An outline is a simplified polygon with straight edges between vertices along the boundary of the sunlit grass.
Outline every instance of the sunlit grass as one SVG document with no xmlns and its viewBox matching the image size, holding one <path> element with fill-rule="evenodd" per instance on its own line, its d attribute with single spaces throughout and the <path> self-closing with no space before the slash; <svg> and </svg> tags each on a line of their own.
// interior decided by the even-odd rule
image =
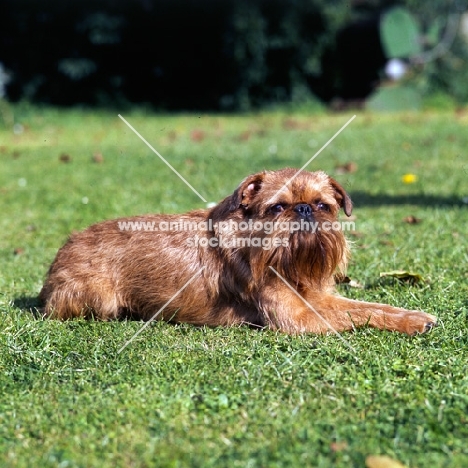
<svg viewBox="0 0 468 468">
<path fill-rule="evenodd" d="M 375 114 L 359 113 L 349 127 L 310 164 L 310 170 L 324 169 L 346 187 L 355 203 L 356 232 L 349 233 L 354 245 L 348 276 L 364 285 L 364 289 L 339 288 L 347 296 L 425 310 L 440 317 L 441 325 L 429 334 L 414 338 L 370 329 L 344 334 L 359 358 L 335 336 L 289 336 L 244 328 L 212 329 L 154 323 L 120 354 L 116 352 L 142 325 L 136 322 L 105 323 L 78 321 L 64 323 L 37 319 L 30 311 L 51 260 L 70 233 L 102 219 L 149 212 L 180 212 L 206 206 L 113 112 L 45 109 L 23 105 L 9 108 L 10 116 L 0 131 L 0 420 L 0 461 L 4 466 L 159 466 L 241 467 L 308 466 L 363 466 L 366 455 L 383 452 L 413 467 L 468 465 L 467 291 L 468 169 L 468 113 Z M 304 165 L 352 115 L 278 112 L 243 115 L 156 115 L 141 110 L 122 115 L 211 203 L 229 195 L 246 175 L 259 170 Z M 411 286 L 379 277 L 380 272 L 398 269 L 418 272 L 425 284 Z M 409 215 L 422 220 L 415 225 L 404 221 Z M 407 173 L 415 176 L 409 184 L 402 180 Z"/>
</svg>

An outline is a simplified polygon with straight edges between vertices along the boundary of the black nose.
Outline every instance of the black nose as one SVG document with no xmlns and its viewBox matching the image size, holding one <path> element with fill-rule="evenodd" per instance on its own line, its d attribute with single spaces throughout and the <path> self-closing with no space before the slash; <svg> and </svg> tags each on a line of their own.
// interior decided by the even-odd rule
<svg viewBox="0 0 468 468">
<path fill-rule="evenodd" d="M 306 204 L 299 204 L 295 206 L 294 211 L 299 214 L 299 216 L 305 219 L 310 219 L 312 216 L 312 209 L 310 205 Z"/>
</svg>

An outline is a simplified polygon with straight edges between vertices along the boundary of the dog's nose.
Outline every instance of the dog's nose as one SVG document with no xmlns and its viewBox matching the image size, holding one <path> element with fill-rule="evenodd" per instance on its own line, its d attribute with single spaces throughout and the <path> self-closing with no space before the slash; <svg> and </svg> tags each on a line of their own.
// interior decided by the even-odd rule
<svg viewBox="0 0 468 468">
<path fill-rule="evenodd" d="M 299 214 L 302 218 L 306 219 L 310 219 L 312 215 L 312 209 L 310 205 L 306 204 L 299 204 L 294 207 L 294 211 Z"/>
</svg>

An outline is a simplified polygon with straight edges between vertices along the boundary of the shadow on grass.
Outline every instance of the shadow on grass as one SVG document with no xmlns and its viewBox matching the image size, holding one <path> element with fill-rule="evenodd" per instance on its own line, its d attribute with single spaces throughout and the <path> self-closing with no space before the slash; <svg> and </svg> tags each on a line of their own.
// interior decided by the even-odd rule
<svg viewBox="0 0 468 468">
<path fill-rule="evenodd" d="M 390 205 L 403 205 L 407 204 L 412 205 L 429 206 L 427 207 L 445 206 L 460 207 L 464 206 L 468 207 L 462 200 L 461 197 L 454 196 L 442 196 L 423 194 L 390 195 L 386 194 L 374 194 L 374 195 L 361 191 L 355 191 L 349 190 L 353 203 L 357 207 L 363 207 L 367 206 L 372 207 Z"/>
<path fill-rule="evenodd" d="M 17 308 L 23 312 L 30 313 L 35 319 L 41 319 L 45 316 L 42 309 L 44 305 L 39 298 L 39 296 L 21 296 L 13 300 L 13 305 Z M 141 319 L 138 315 L 126 309 L 121 309 L 116 320 L 121 321 L 141 321 Z M 96 319 L 93 314 L 89 314 L 88 316 L 84 317 L 74 317 L 80 319 L 87 318 L 85 319 L 100 321 L 97 317 Z"/>
<path fill-rule="evenodd" d="M 393 277 L 384 277 L 371 280 L 366 282 L 362 287 L 357 288 L 366 291 L 374 291 L 383 290 L 383 288 L 391 288 L 394 290 L 399 288 L 403 293 L 409 289 L 415 289 L 415 290 L 424 288 L 428 284 L 424 280 L 420 281 L 411 278 L 405 279 L 401 279 Z M 346 283 L 338 283 L 337 286 L 343 291 L 350 291 L 356 288 Z"/>
<path fill-rule="evenodd" d="M 41 310 L 42 304 L 38 296 L 21 296 L 13 300 L 13 305 L 17 308 L 21 310 L 22 312 L 26 312 L 32 314 L 34 318 L 38 319 L 42 318 L 42 314 Z"/>
</svg>

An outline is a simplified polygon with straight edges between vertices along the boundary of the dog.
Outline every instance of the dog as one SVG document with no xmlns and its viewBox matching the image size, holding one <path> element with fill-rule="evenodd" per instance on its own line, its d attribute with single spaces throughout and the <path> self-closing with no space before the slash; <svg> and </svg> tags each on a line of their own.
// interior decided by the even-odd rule
<svg viewBox="0 0 468 468">
<path fill-rule="evenodd" d="M 341 229 L 336 229 L 339 209 L 350 217 L 352 210 L 352 201 L 341 185 L 322 171 L 312 172 L 287 169 L 259 172 L 244 179 L 235 191 L 211 209 L 197 210 L 181 215 L 146 215 L 101 222 L 73 235 L 59 251 L 49 270 L 40 295 L 45 316 L 62 319 L 81 317 L 103 320 L 130 318 L 148 321 L 153 319 L 207 326 L 231 326 L 245 324 L 278 330 L 290 334 L 340 332 L 366 326 L 414 335 L 428 331 L 437 323 L 436 317 L 420 311 L 408 310 L 387 305 L 347 299 L 336 293 L 334 275 L 345 270 L 349 256 L 348 243 Z"/>
</svg>

